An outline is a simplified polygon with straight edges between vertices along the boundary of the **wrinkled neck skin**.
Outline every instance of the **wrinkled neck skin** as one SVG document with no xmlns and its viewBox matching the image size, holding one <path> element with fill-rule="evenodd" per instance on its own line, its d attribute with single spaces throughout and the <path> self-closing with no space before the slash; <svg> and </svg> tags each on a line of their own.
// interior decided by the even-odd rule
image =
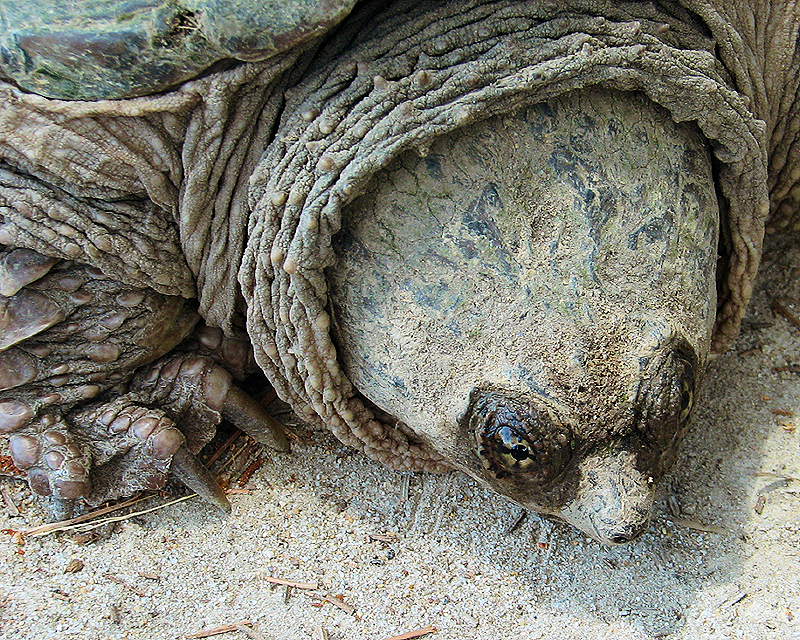
<svg viewBox="0 0 800 640">
<path fill-rule="evenodd" d="M 767 227 L 768 233 L 800 229 L 800 197 L 796 160 L 800 152 L 800 102 L 796 98 L 800 89 L 800 9 L 797 2 L 776 2 L 772 0 L 679 0 L 681 4 L 698 16 L 714 38 L 717 57 L 731 76 L 734 86 L 749 100 L 749 109 L 765 126 L 764 143 L 769 161 L 769 184 L 771 211 Z"/>
<path fill-rule="evenodd" d="M 436 141 L 424 157 L 408 152 L 376 176 L 370 191 L 351 205 L 335 245 L 339 261 L 329 272 L 336 343 L 349 378 L 366 397 L 405 424 L 456 467 L 527 508 L 563 518 L 603 543 L 631 541 L 647 528 L 656 483 L 674 461 L 708 354 L 716 306 L 715 276 L 718 208 L 707 143 L 691 126 L 674 124 L 667 114 L 640 95 L 596 90 L 572 93 L 508 116 L 496 117 Z"/>
</svg>

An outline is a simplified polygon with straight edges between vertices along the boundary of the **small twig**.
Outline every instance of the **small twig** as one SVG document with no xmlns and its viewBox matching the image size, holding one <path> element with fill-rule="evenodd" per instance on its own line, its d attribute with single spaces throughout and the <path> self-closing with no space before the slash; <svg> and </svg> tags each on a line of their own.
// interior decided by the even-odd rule
<svg viewBox="0 0 800 640">
<path fill-rule="evenodd" d="M 800 477 L 791 476 L 777 473 L 773 472 L 755 472 L 753 475 L 763 477 L 771 477 L 783 479 L 789 481 L 800 481 Z"/>
<path fill-rule="evenodd" d="M 262 466 L 263 462 L 263 457 L 259 456 L 244 470 L 238 481 L 239 487 L 244 487 L 250 479 L 255 472 Z"/>
<path fill-rule="evenodd" d="M 75 530 L 80 532 L 84 532 L 110 523 L 119 522 L 159 510 L 190 499 L 197 497 L 197 494 L 191 494 L 150 508 L 120 516 L 104 518 L 91 522 L 82 523 L 87 519 L 85 516 L 89 516 L 99 512 L 94 512 L 72 519 L 41 526 L 21 532 L 23 536 L 41 536 L 56 531 L 62 531 Z M 125 504 L 126 507 L 139 501 L 137 500 Z M 80 519 L 82 522 L 75 524 L 69 524 Z M 112 510 L 121 507 L 119 505 Z"/>
<path fill-rule="evenodd" d="M 740 357 L 744 357 L 756 354 L 761 353 L 761 349 L 757 347 L 753 347 L 739 352 L 736 354 Z"/>
<path fill-rule="evenodd" d="M 387 543 L 392 543 L 397 542 L 397 535 L 393 533 L 389 534 L 369 534 L 369 538 L 373 540 L 382 542 Z"/>
<path fill-rule="evenodd" d="M 296 582 L 273 577 L 271 576 L 264 576 L 263 579 L 268 582 L 295 588 L 300 589 L 312 590 L 316 590 L 319 586 L 315 583 L 308 583 Z"/>
<path fill-rule="evenodd" d="M 231 460 L 232 464 L 228 471 L 231 479 L 240 479 L 246 470 L 250 465 L 250 459 L 257 457 L 260 450 L 260 445 L 251 438 L 248 437 L 246 444 L 246 450 L 242 450 L 237 454 L 239 457 Z"/>
<path fill-rule="evenodd" d="M 237 630 L 238 630 L 244 633 L 250 638 L 254 640 L 265 640 L 265 637 L 250 627 L 245 625 L 241 623 L 237 623 L 235 626 Z"/>
<path fill-rule="evenodd" d="M 126 582 L 109 573 L 104 573 L 103 576 L 116 583 L 130 590 L 138 595 L 142 597 L 146 597 L 145 593 L 139 589 L 126 583 Z"/>
<path fill-rule="evenodd" d="M 353 615 L 356 611 L 355 607 L 334 596 L 329 595 L 322 596 L 318 594 L 309 593 L 307 595 L 313 599 L 323 602 L 327 602 L 337 607 L 349 615 Z"/>
<path fill-rule="evenodd" d="M 671 515 L 670 520 L 680 526 L 699 531 L 718 534 L 727 534 L 731 532 L 724 528 L 713 525 L 707 525 L 694 521 L 679 517 L 672 517 Z"/>
<path fill-rule="evenodd" d="M 21 471 L 13 464 L 13 460 L 10 456 L 4 455 L 0 455 L 0 475 L 4 475 L 17 478 L 25 478 L 25 472 Z"/>
<path fill-rule="evenodd" d="M 785 478 L 779 478 L 771 482 L 770 482 L 759 489 L 757 493 L 759 494 L 766 494 L 777 489 L 786 488 L 789 484 L 789 480 Z"/>
<path fill-rule="evenodd" d="M 798 329 L 800 329 L 800 319 L 791 311 L 789 309 L 787 305 L 799 303 L 798 301 L 790 298 L 776 298 L 772 304 L 772 311 L 777 314 L 781 315 Z"/>
<path fill-rule="evenodd" d="M 504 533 L 505 535 L 509 535 L 513 533 L 519 529 L 519 528 L 527 518 L 528 514 L 528 510 L 522 508 L 519 513 L 513 522 Z"/>
<path fill-rule="evenodd" d="M 314 640 L 329 640 L 329 634 L 324 628 L 320 627 L 314 627 Z"/>
<path fill-rule="evenodd" d="M 354 606 L 344 602 L 341 598 L 327 594 L 324 598 L 324 601 L 328 602 L 339 608 L 343 611 L 351 615 L 355 613 L 356 610 Z"/>
<path fill-rule="evenodd" d="M 219 475 L 235 464 L 238 458 L 247 448 L 251 446 L 248 438 L 245 443 L 238 450 L 233 452 L 228 460 L 224 463 L 221 466 L 217 473 Z"/>
<path fill-rule="evenodd" d="M 401 492 L 400 501 L 403 503 L 407 502 L 409 498 L 410 484 L 410 474 L 403 474 L 401 482 Z"/>
<path fill-rule="evenodd" d="M 40 536 L 55 531 L 88 521 L 120 509 L 128 507 L 153 497 L 153 495 L 140 496 L 115 505 L 101 508 L 71 519 L 46 524 L 31 528 L 21 532 L 23 536 Z"/>
<path fill-rule="evenodd" d="M 749 595 L 744 591 L 739 591 L 735 593 L 722 604 L 725 608 L 729 608 L 737 604 L 742 600 Z"/>
<path fill-rule="evenodd" d="M 238 626 L 247 626 L 252 625 L 252 622 L 248 620 L 244 620 L 239 622 L 218 627 L 190 634 L 185 636 L 187 638 L 204 638 L 229 632 L 239 630 Z"/>
<path fill-rule="evenodd" d="M 59 588 L 54 588 L 56 589 L 51 589 L 53 596 L 59 599 L 66 601 L 72 601 L 72 597 L 68 593 L 63 590 Z"/>
<path fill-rule="evenodd" d="M 204 462 L 204 466 L 206 466 L 206 468 L 210 468 L 217 459 L 232 445 L 240 436 L 244 435 L 243 432 L 237 429 L 233 435 L 229 437 L 229 439 L 214 452 L 208 461 Z"/>
<path fill-rule="evenodd" d="M 775 373 L 787 372 L 792 373 L 800 373 L 800 365 L 794 364 L 790 364 L 790 365 L 775 367 L 772 368 L 772 372 Z"/>
<path fill-rule="evenodd" d="M 409 640 L 433 633 L 438 630 L 433 626 L 428 626 L 423 628 L 413 631 L 408 632 L 385 639 L 387 640 Z"/>
</svg>

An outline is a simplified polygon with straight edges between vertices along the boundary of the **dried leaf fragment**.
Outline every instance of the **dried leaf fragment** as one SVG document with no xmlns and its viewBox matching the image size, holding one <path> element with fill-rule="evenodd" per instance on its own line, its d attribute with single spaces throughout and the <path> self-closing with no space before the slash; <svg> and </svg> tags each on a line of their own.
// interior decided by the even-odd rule
<svg viewBox="0 0 800 640">
<path fill-rule="evenodd" d="M 76 573 L 80 571 L 84 568 L 84 563 L 81 559 L 77 558 L 72 558 L 67 564 L 64 569 L 64 573 Z"/>
</svg>

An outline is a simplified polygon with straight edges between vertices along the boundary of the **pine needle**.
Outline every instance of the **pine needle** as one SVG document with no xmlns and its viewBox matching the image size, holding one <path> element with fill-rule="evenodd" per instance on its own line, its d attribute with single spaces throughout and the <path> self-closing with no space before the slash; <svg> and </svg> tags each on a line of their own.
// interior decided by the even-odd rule
<svg viewBox="0 0 800 640">
<path fill-rule="evenodd" d="M 122 521 L 159 510 L 178 503 L 186 501 L 197 496 L 197 494 L 191 494 L 150 508 L 120 516 L 115 516 L 104 518 L 98 517 L 106 514 L 138 503 L 154 496 L 148 496 L 132 499 L 122 503 L 94 511 L 71 519 L 34 527 L 21 532 L 24 537 L 38 537 L 55 532 L 66 531 L 86 532 L 104 525 Z"/>
</svg>

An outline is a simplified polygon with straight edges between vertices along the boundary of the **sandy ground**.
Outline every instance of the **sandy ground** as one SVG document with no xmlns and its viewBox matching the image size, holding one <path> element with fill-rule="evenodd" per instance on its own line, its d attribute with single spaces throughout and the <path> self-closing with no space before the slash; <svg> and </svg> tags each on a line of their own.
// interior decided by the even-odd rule
<svg viewBox="0 0 800 640">
<path fill-rule="evenodd" d="M 777 296 L 800 297 L 800 251 L 772 245 L 750 315 L 735 348 L 711 367 L 693 427 L 676 466 L 665 481 L 651 530 L 633 545 L 605 548 L 569 527 L 531 515 L 514 528 L 521 510 L 459 474 L 401 476 L 346 450 L 324 436 L 269 461 L 247 484 L 252 492 L 232 496 L 233 514 L 224 519 L 195 499 L 119 523 L 111 536 L 86 544 L 66 534 L 27 539 L 21 546 L 7 530 L 0 539 L 0 638 L 178 638 L 205 629 L 246 620 L 252 622 L 250 637 L 285 640 L 320 639 L 379 640 L 434 625 L 430 639 L 677 639 L 745 638 L 749 640 L 800 639 L 800 425 L 800 373 L 773 370 L 800 361 L 800 332 L 769 309 Z M 2 485 L 21 508 L 21 515 L 1 514 L 0 528 L 18 530 L 42 523 L 43 515 L 22 484 L 8 480 Z M 284 588 L 267 582 L 269 576 L 317 585 L 314 591 Z M 342 606 L 318 600 L 327 595 L 342 597 Z M 247 638 L 245 631 L 233 631 L 219 638 Z"/>
</svg>

